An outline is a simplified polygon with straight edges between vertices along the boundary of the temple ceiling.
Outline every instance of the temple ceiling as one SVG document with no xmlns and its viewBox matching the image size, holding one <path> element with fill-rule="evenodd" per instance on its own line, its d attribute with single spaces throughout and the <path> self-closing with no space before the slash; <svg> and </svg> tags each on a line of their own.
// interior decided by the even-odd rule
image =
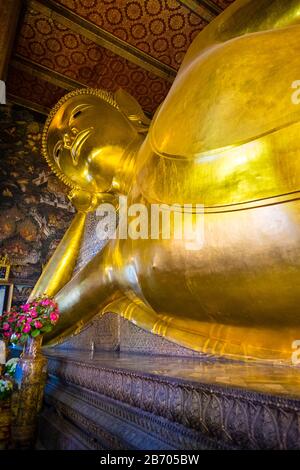
<svg viewBox="0 0 300 470">
<path fill-rule="evenodd" d="M 234 0 L 142 0 L 136 1 L 118 0 L 26 0 L 24 6 L 9 68 L 7 83 L 8 100 L 42 112 L 46 114 L 62 95 L 75 88 L 88 86 L 99 87 L 114 91 L 120 87 L 124 88 L 136 98 L 147 113 L 153 114 L 166 95 L 174 79 L 189 45 L 200 31 Z"/>
</svg>

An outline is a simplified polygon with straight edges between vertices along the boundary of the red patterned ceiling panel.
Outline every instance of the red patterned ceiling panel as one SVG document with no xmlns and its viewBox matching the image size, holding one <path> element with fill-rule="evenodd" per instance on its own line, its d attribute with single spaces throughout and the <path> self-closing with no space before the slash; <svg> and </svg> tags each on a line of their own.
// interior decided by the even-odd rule
<svg viewBox="0 0 300 470">
<path fill-rule="evenodd" d="M 86 19 L 117 37 L 175 69 L 179 68 L 187 48 L 195 37 L 207 23 L 176 0 L 140 0 L 136 1 L 124 0 L 56 0 L 61 4 L 80 16 Z"/>
<path fill-rule="evenodd" d="M 52 70 L 62 74 L 87 86 L 100 87 L 113 91 L 120 87 L 122 87 L 132 94 L 146 111 L 153 113 L 165 97 L 170 87 L 168 82 L 137 66 L 87 39 L 39 13 L 30 11 L 26 15 L 19 35 L 16 52 L 21 55 Z"/>
<path fill-rule="evenodd" d="M 27 100 L 33 103 L 36 103 L 42 106 L 49 108 L 53 107 L 56 103 L 66 92 L 66 90 L 33 76 L 30 74 L 10 66 L 7 81 L 7 93 Z"/>
</svg>

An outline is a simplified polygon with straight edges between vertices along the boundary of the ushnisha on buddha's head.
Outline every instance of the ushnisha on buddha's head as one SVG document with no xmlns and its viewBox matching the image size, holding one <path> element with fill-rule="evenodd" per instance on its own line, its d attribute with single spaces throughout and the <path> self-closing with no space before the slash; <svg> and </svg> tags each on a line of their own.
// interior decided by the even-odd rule
<svg viewBox="0 0 300 470">
<path fill-rule="evenodd" d="M 90 193 L 112 193 L 117 192 L 120 185 L 116 180 L 116 176 L 128 165 L 128 158 L 136 153 L 142 142 L 150 122 L 135 99 L 122 89 L 113 94 L 100 89 L 86 88 L 73 91 L 63 97 L 52 110 L 46 122 L 43 135 L 43 153 L 50 166 L 57 176 L 71 188 Z"/>
</svg>

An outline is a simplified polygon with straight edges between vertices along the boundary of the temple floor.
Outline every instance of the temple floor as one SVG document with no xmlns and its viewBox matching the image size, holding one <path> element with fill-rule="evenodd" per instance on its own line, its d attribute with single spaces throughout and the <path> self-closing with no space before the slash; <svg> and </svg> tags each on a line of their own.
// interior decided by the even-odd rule
<svg viewBox="0 0 300 470">
<path fill-rule="evenodd" d="M 46 353 L 48 360 L 49 379 L 46 388 L 45 405 L 40 422 L 40 440 L 46 448 L 81 449 L 274 449 L 298 449 L 300 441 L 300 374 L 297 368 L 249 363 L 245 364 L 207 358 L 186 358 L 106 352 L 62 351 L 47 349 Z"/>
</svg>

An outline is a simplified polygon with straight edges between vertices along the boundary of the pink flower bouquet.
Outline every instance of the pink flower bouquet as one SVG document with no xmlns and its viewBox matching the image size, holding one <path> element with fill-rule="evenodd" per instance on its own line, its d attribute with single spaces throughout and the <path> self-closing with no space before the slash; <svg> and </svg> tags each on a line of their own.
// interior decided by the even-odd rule
<svg viewBox="0 0 300 470">
<path fill-rule="evenodd" d="M 3 339 L 15 343 L 25 343 L 30 336 L 34 338 L 42 334 L 50 332 L 59 319 L 59 311 L 57 303 L 51 298 L 42 297 L 34 300 L 33 302 L 27 303 L 21 306 L 19 312 L 14 308 L 9 312 L 4 313 L 0 319 L 0 329 Z"/>
</svg>

